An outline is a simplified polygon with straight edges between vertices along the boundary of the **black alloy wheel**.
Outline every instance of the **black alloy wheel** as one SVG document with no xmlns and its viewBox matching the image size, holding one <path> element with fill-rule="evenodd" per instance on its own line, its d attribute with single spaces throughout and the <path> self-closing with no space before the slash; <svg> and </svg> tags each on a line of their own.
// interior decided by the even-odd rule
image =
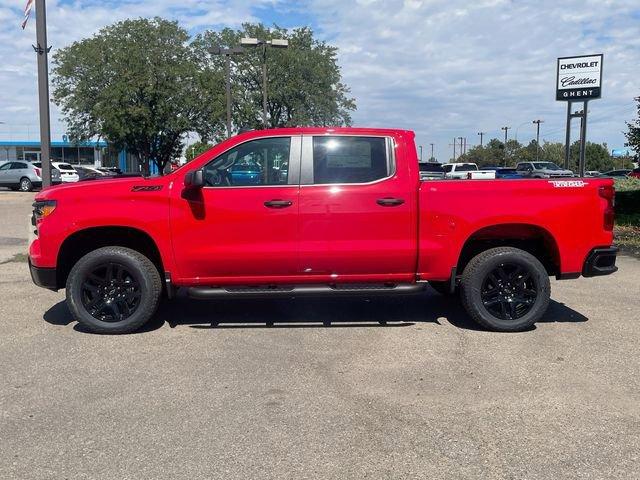
<svg viewBox="0 0 640 480">
<path fill-rule="evenodd" d="M 106 322 L 118 322 L 126 319 L 132 315 L 140 305 L 141 293 L 140 283 L 130 271 L 122 264 L 110 262 L 103 264 L 98 264 L 87 273 L 82 282 L 82 304 L 89 314 L 98 320 Z"/>
<path fill-rule="evenodd" d="M 511 263 L 506 263 L 496 266 L 485 278 L 481 290 L 481 297 L 483 305 L 493 316 L 502 320 L 516 320 L 525 316 L 531 309 L 535 303 L 538 296 L 538 287 L 530 272 L 523 265 Z"/>
</svg>

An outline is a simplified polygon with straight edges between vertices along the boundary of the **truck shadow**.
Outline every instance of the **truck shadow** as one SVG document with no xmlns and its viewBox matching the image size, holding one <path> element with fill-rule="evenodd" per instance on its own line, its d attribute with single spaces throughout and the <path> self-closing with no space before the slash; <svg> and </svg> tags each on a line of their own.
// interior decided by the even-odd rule
<svg viewBox="0 0 640 480">
<path fill-rule="evenodd" d="M 444 297 L 430 291 L 422 294 L 402 296 L 319 298 L 269 299 L 229 299 L 222 301 L 191 300 L 182 295 L 170 301 L 163 300 L 154 318 L 137 333 L 145 333 L 161 328 L 165 323 L 171 328 L 184 325 L 198 329 L 299 328 L 340 328 L 405 327 L 423 323 L 443 324 L 447 322 L 458 328 L 479 331 L 484 330 L 469 318 L 456 297 Z M 564 322 L 586 322 L 588 318 L 563 304 L 552 300 L 546 313 L 539 323 Z M 65 302 L 60 302 L 44 313 L 44 321 L 56 325 L 68 325 L 74 322 Z M 73 328 L 82 333 L 87 331 L 77 323 Z"/>
</svg>

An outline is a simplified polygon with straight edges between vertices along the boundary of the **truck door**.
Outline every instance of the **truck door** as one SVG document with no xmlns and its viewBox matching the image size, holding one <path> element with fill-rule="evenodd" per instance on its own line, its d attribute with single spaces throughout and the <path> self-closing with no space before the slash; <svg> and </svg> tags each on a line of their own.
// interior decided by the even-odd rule
<svg viewBox="0 0 640 480">
<path fill-rule="evenodd" d="M 302 274 L 316 276 L 319 281 L 343 280 L 348 281 L 409 280 L 414 279 L 417 259 L 416 220 L 418 170 L 417 157 L 415 160 L 415 181 L 411 181 L 408 165 L 398 161 L 404 150 L 389 136 L 318 135 L 303 137 L 299 217 L 300 229 L 300 269 Z"/>
<path fill-rule="evenodd" d="M 298 201 L 301 136 L 275 136 L 250 140 L 234 147 L 212 159 L 203 168 L 206 185 L 196 191 L 183 190 L 180 184 L 173 195 L 170 217 L 173 250 L 180 278 L 198 279 L 201 284 L 230 283 L 259 283 L 273 277 L 284 277 L 296 275 L 298 267 Z"/>
</svg>

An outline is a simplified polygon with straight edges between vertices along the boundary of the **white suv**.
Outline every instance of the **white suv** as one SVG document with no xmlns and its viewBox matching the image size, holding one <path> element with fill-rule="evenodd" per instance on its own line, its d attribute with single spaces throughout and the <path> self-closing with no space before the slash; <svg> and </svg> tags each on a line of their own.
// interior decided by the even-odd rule
<svg viewBox="0 0 640 480">
<path fill-rule="evenodd" d="M 61 177 L 63 183 L 75 182 L 79 182 L 79 176 L 77 172 L 73 167 L 73 166 L 67 163 L 59 162 L 52 162 L 53 166 L 60 171 Z"/>
</svg>

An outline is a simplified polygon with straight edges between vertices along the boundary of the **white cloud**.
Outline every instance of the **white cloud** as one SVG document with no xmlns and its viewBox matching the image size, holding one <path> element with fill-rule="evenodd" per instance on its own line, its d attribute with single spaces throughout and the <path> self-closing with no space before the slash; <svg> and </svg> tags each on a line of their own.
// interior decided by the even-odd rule
<svg viewBox="0 0 640 480">
<path fill-rule="evenodd" d="M 510 137 L 518 131 L 519 140 L 532 139 L 534 132 L 533 119 L 546 119 L 540 136 L 555 141 L 563 141 L 566 106 L 554 99 L 555 62 L 557 57 L 590 53 L 605 53 L 603 99 L 590 103 L 589 140 L 609 142 L 610 146 L 620 146 L 624 141 L 621 131 L 625 129 L 624 121 L 634 116 L 633 97 L 640 94 L 637 67 L 640 63 L 639 6 L 636 1 L 568 1 L 540 0 L 536 2 L 476 1 L 439 1 L 409 2 L 400 0 L 362 3 L 356 7 L 341 0 L 311 0 L 312 9 L 317 15 L 321 33 L 340 48 L 340 62 L 346 83 L 351 86 L 359 108 L 353 119 L 358 125 L 393 126 L 417 130 L 417 141 L 425 145 L 435 142 L 440 158 L 450 158 L 452 137 L 466 136 L 469 143 L 478 143 L 478 130 L 501 139 L 500 126 L 511 125 Z M 363 54 L 374 51 L 375 57 Z"/>
<path fill-rule="evenodd" d="M 542 137 L 555 141 L 563 141 L 565 105 L 554 100 L 555 59 L 559 56 L 589 53 L 605 53 L 603 99 L 590 103 L 589 140 L 609 142 L 610 147 L 622 146 L 624 121 L 635 116 L 633 97 L 640 95 L 637 68 L 640 63 L 640 38 L 637 34 L 640 12 L 637 0 L 584 0 L 517 2 L 502 0 L 359 0 L 355 3 L 342 0 L 306 0 L 302 6 L 287 1 L 163 0 L 112 1 L 106 0 L 47 1 L 50 44 L 58 48 L 95 33 L 100 27 L 128 17 L 159 16 L 175 19 L 194 33 L 208 27 L 237 26 L 243 22 L 261 20 L 270 25 L 269 13 L 277 14 L 279 24 L 290 28 L 307 22 L 313 24 L 319 36 L 340 48 L 339 58 L 345 82 L 351 87 L 359 108 L 353 117 L 358 125 L 391 126 L 415 129 L 421 144 L 435 143 L 440 158 L 448 159 L 452 137 L 466 136 L 470 144 L 478 141 L 477 131 L 489 132 L 486 138 L 501 136 L 500 126 L 511 125 L 510 137 L 518 131 L 519 140 L 533 138 L 533 119 L 543 118 Z M 0 0 L 0 120 L 12 124 L 14 136 L 37 135 L 36 59 L 30 45 L 35 42 L 34 18 L 24 32 L 19 29 L 23 0 Z M 53 135 L 59 139 L 64 131 L 54 107 Z M 6 139 L 7 125 L 0 125 L 0 139 Z"/>
</svg>

